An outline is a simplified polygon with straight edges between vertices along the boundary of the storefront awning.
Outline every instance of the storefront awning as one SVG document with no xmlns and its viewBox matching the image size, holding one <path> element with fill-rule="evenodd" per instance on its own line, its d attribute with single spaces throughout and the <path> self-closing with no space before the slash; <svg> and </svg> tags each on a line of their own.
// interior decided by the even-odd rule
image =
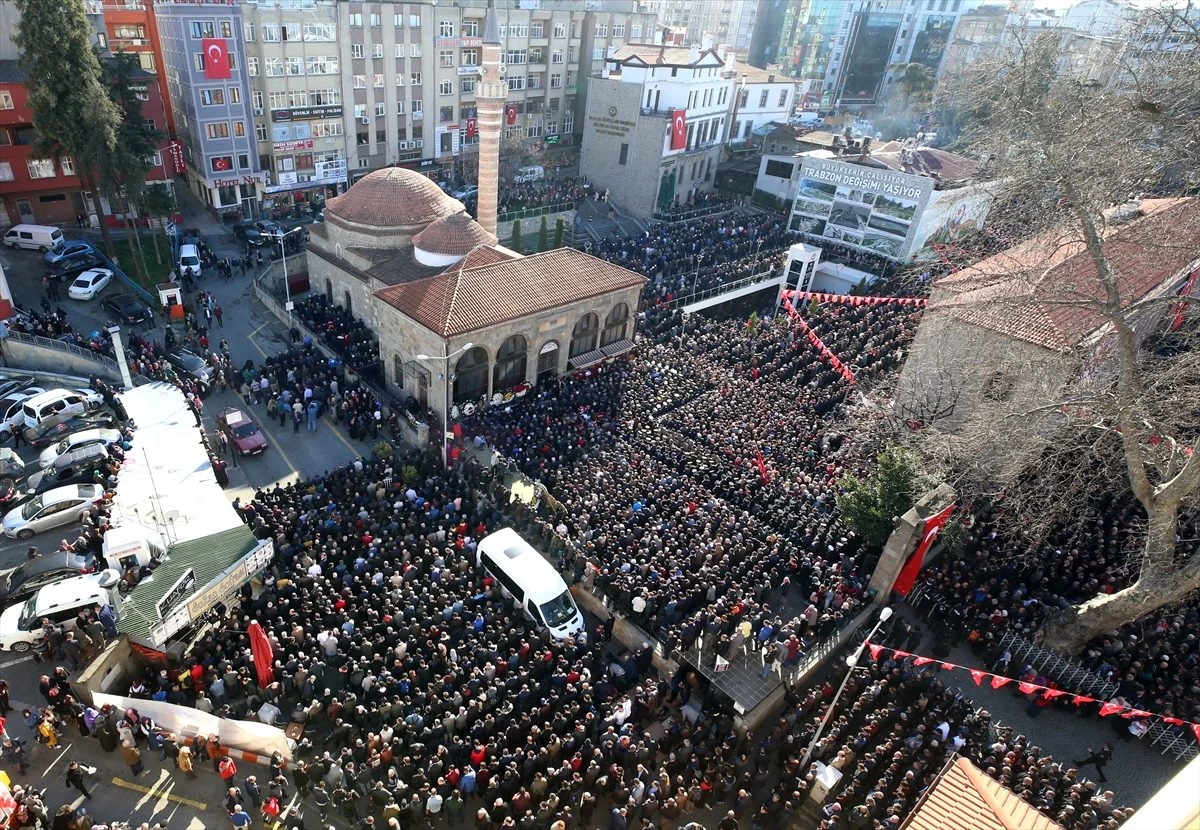
<svg viewBox="0 0 1200 830">
<path fill-rule="evenodd" d="M 600 349 L 596 349 L 569 359 L 568 364 L 569 368 L 576 370 L 583 369 L 596 364 L 600 362 L 606 358 L 604 351 Z"/>
<path fill-rule="evenodd" d="M 605 357 L 611 357 L 623 354 L 631 350 L 634 344 L 630 339 L 622 339 L 600 348 Z"/>
</svg>

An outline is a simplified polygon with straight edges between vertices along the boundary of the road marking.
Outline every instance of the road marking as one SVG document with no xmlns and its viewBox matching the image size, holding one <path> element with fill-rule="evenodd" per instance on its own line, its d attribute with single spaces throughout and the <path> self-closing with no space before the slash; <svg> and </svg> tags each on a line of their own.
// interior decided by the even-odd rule
<svg viewBox="0 0 1200 830">
<path fill-rule="evenodd" d="M 268 357 L 267 353 L 259 346 L 255 338 L 258 333 L 271 324 L 271 320 L 259 326 L 247 335 L 247 339 L 251 344 L 260 354 L 264 359 Z"/>
<path fill-rule="evenodd" d="M 32 654 L 27 654 L 27 655 L 0 663 L 0 669 L 5 669 L 15 665 L 30 661 L 34 658 Z"/>
<path fill-rule="evenodd" d="M 168 778 L 153 787 L 147 787 L 143 785 L 126 781 L 118 777 L 114 777 L 111 782 L 117 786 L 159 798 L 162 798 L 200 810 L 208 809 L 208 803 L 186 798 L 166 791 L 164 784 L 169 785 L 173 783 L 173 779 Z"/>
</svg>

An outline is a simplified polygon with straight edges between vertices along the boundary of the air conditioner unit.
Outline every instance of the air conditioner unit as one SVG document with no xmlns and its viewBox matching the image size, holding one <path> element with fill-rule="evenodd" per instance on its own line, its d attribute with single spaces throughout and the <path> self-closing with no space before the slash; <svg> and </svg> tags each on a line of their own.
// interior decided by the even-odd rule
<svg viewBox="0 0 1200 830">
<path fill-rule="evenodd" d="M 263 108 L 254 108 L 253 113 L 258 116 L 260 116 L 264 115 L 264 111 Z"/>
<path fill-rule="evenodd" d="M 401 150 L 406 150 L 410 147 L 407 141 L 402 141 L 398 143 L 398 148 Z"/>
<path fill-rule="evenodd" d="M 369 125 L 371 123 L 369 117 L 365 116 L 361 118 L 361 124 L 365 125 Z"/>
<path fill-rule="evenodd" d="M 415 143 L 415 147 L 419 149 L 419 148 L 423 148 L 423 140 L 416 140 Z"/>
</svg>

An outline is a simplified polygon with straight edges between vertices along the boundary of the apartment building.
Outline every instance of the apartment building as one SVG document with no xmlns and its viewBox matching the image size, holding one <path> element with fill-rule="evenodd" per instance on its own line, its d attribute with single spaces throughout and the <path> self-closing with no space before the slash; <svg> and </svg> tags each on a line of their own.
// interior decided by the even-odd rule
<svg viewBox="0 0 1200 830">
<path fill-rule="evenodd" d="M 778 123 L 786 124 L 796 103 L 796 82 L 780 73 L 752 66 L 736 63 L 732 55 L 725 55 L 725 75 L 733 79 L 735 86 L 728 139 L 732 146 L 745 147 L 770 131 L 770 125 Z"/>
<path fill-rule="evenodd" d="M 683 34 L 684 43 L 708 46 L 730 45 L 736 53 L 744 58 L 750 48 L 752 34 L 756 26 L 760 0 L 648 0 L 647 9 L 658 17 L 659 22 L 672 30 Z"/>
<path fill-rule="evenodd" d="M 102 0 L 103 24 L 108 46 L 112 52 L 132 53 L 136 56 L 142 69 L 158 76 L 160 88 L 168 89 L 167 77 L 160 49 L 160 40 L 157 29 L 157 23 L 153 8 L 153 0 Z M 171 135 L 175 133 L 174 115 L 168 95 L 166 100 L 165 123 L 157 125 Z"/>
</svg>

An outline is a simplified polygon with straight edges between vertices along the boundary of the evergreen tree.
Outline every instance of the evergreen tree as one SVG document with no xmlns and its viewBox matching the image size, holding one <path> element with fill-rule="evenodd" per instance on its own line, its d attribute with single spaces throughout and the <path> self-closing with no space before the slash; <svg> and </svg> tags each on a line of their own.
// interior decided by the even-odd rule
<svg viewBox="0 0 1200 830">
<path fill-rule="evenodd" d="M 21 63 L 28 75 L 29 103 L 33 113 L 33 124 L 39 134 L 35 149 L 39 156 L 57 160 L 63 156 L 72 156 L 84 187 L 91 192 L 107 252 L 112 256 L 114 252 L 99 194 L 97 174 L 115 148 L 120 117 L 106 89 L 100 62 L 91 45 L 91 30 L 82 0 L 15 0 L 22 17 L 13 34 L 13 39 L 21 52 Z"/>
<path fill-rule="evenodd" d="M 554 241 L 554 245 L 555 249 L 563 247 L 565 230 L 565 221 L 559 217 L 556 222 Z"/>
<path fill-rule="evenodd" d="M 511 243 L 510 241 L 511 249 L 521 254 L 521 226 L 519 218 L 518 220 L 514 220 L 511 233 Z"/>
<path fill-rule="evenodd" d="M 538 237 L 538 251 L 541 252 L 548 250 L 548 225 L 546 216 L 542 215 L 541 219 Z"/>
</svg>

